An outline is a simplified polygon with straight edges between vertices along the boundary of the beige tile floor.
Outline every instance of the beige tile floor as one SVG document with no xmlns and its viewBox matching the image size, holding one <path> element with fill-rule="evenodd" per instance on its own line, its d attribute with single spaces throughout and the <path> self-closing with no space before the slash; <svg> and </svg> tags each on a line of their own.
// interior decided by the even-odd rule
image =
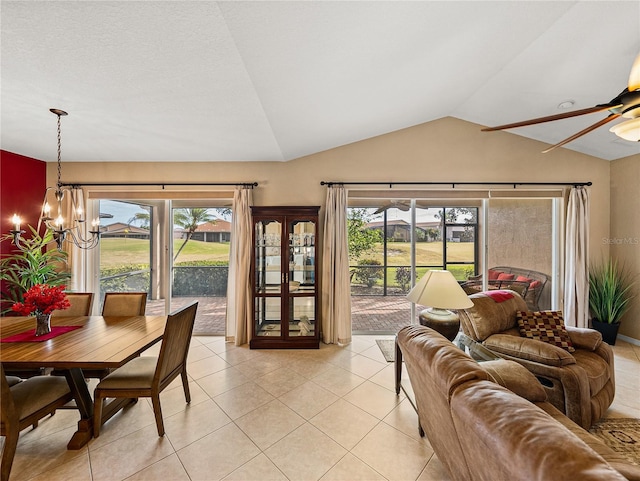
<svg viewBox="0 0 640 481">
<path fill-rule="evenodd" d="M 65 409 L 42 421 L 37 429 L 22 431 L 11 480 L 88 480 L 261 480 L 449 480 L 426 439 L 418 436 L 416 415 L 405 396 L 394 394 L 394 363 L 386 363 L 374 341 L 381 336 L 356 336 L 350 347 L 322 346 L 320 350 L 252 350 L 227 344 L 219 337 L 194 337 L 189 356 L 192 402 L 186 406 L 180 384 L 176 382 L 161 395 L 167 435 L 158 438 L 150 403 L 145 398 L 105 424 L 99 437 L 78 452 L 65 450 L 77 420 L 77 412 Z M 640 347 L 619 341 L 615 347 L 617 396 L 607 416 L 640 418 L 640 375 Z"/>
</svg>

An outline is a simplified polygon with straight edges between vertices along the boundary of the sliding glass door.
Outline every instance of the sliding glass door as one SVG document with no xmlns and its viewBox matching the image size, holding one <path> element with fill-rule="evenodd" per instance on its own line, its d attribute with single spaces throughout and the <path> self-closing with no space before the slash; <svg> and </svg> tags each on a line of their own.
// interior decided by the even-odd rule
<svg viewBox="0 0 640 481">
<path fill-rule="evenodd" d="M 354 333 L 395 333 L 399 328 L 412 322 L 411 303 L 406 299 L 406 295 L 416 281 L 430 269 L 445 269 L 451 271 L 461 283 L 478 272 L 478 207 L 418 206 L 418 201 L 410 199 L 391 203 L 387 200 L 370 201 L 375 207 L 352 207 L 348 209 L 349 252 L 352 304 L 352 328 Z"/>
<path fill-rule="evenodd" d="M 231 232 L 231 209 L 212 205 L 212 201 L 170 200 L 151 199 L 143 201 L 103 199 L 98 202 L 103 232 L 98 251 L 99 263 L 94 279 L 99 296 L 94 303 L 96 312 L 100 312 L 104 292 L 147 292 L 147 314 L 167 314 L 196 300 L 200 302 L 193 334 L 226 335 L 226 301 Z M 226 200 L 217 200 L 219 205 Z"/>
<path fill-rule="evenodd" d="M 154 305 L 151 298 L 152 246 L 154 242 L 151 233 L 150 227 L 153 223 L 152 209 L 151 205 L 112 200 L 102 200 L 99 205 L 102 228 L 99 250 L 99 298 L 94 300 L 94 304 L 98 304 L 100 312 L 105 292 L 148 292 L 148 311 L 154 311 Z M 160 309 L 164 310 L 163 303 Z"/>
<path fill-rule="evenodd" d="M 173 231 L 172 236 L 171 276 L 171 296 L 170 301 L 171 309 L 174 310 L 197 300 L 199 304 L 194 334 L 225 335 L 227 290 L 231 228 L 231 210 L 223 208 L 211 208 L 186 205 L 172 208 Z"/>
</svg>

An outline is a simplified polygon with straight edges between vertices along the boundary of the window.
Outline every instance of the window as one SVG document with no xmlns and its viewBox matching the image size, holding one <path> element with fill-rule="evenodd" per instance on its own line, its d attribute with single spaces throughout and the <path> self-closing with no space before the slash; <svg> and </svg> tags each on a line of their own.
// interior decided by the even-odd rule
<svg viewBox="0 0 640 481">
<path fill-rule="evenodd" d="M 100 312 L 103 297 L 106 291 L 123 292 L 142 291 L 147 292 L 147 315 L 167 314 L 195 300 L 200 302 L 193 333 L 216 335 L 224 335 L 226 330 L 226 304 L 231 231 L 231 208 L 219 206 L 230 201 L 221 197 L 200 201 L 181 199 L 120 200 L 107 197 L 107 192 L 94 194 L 104 196 L 96 201 L 100 214 L 103 231 L 98 251 L 95 255 L 96 270 L 93 278 L 99 287 L 100 299 L 94 312 Z M 122 196 L 140 197 L 129 193 Z"/>
<path fill-rule="evenodd" d="M 478 207 L 417 207 L 415 201 L 390 202 L 382 200 L 377 202 L 380 207 L 349 207 L 348 212 L 348 240 L 350 261 L 353 331 L 357 333 L 376 331 L 396 333 L 399 326 L 405 325 L 411 321 L 411 304 L 405 297 L 415 281 L 430 269 L 447 269 L 461 282 L 478 272 Z"/>
<path fill-rule="evenodd" d="M 406 295 L 411 286 L 411 268 L 418 278 L 428 269 L 448 269 L 462 282 L 476 273 L 478 252 L 477 233 L 478 207 L 432 207 L 415 209 L 415 221 L 412 221 L 411 209 L 389 208 L 371 208 L 348 208 L 350 266 L 353 295 Z"/>
<path fill-rule="evenodd" d="M 152 224 L 152 209 L 150 205 L 111 200 L 102 200 L 99 205 L 102 228 L 99 250 L 100 254 L 99 277 L 100 292 L 99 305 L 103 302 L 105 292 L 146 292 L 150 297 L 152 238 L 150 228 Z"/>
</svg>

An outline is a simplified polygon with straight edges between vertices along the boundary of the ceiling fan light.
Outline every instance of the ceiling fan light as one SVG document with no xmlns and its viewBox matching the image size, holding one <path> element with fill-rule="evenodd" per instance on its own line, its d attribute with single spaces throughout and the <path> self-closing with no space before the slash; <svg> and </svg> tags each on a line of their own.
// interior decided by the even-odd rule
<svg viewBox="0 0 640 481">
<path fill-rule="evenodd" d="M 611 127 L 610 131 L 614 133 L 618 136 L 626 140 L 635 142 L 640 141 L 640 117 L 617 124 Z"/>
</svg>

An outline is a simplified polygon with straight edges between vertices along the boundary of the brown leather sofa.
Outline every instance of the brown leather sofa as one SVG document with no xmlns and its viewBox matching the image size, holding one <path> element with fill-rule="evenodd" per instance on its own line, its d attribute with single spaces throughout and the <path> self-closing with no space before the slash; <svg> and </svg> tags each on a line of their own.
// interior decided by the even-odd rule
<svg viewBox="0 0 640 481">
<path fill-rule="evenodd" d="M 570 353 L 565 349 L 542 341 L 521 337 L 518 327 L 516 316 L 518 310 L 527 311 L 527 305 L 515 291 L 506 290 L 501 292 L 510 293 L 512 298 L 499 302 L 491 297 L 492 292 L 480 293 L 469 296 L 475 305 L 471 308 L 459 311 L 461 326 L 464 333 L 500 356 L 520 363 L 533 373 L 546 390 L 549 402 L 579 425 L 587 429 L 602 417 L 614 399 L 615 392 L 614 359 L 611 347 L 602 341 L 601 334 L 595 330 L 566 327 L 576 352 Z"/>
<path fill-rule="evenodd" d="M 640 468 L 613 451 L 598 439 L 571 421 L 546 400 L 546 393 L 532 375 L 519 364 L 505 360 L 478 363 L 441 335 L 426 326 L 411 325 L 400 330 L 397 338 L 413 389 L 420 424 L 436 454 L 454 481 L 565 481 L 580 481 L 640 480 Z"/>
</svg>

